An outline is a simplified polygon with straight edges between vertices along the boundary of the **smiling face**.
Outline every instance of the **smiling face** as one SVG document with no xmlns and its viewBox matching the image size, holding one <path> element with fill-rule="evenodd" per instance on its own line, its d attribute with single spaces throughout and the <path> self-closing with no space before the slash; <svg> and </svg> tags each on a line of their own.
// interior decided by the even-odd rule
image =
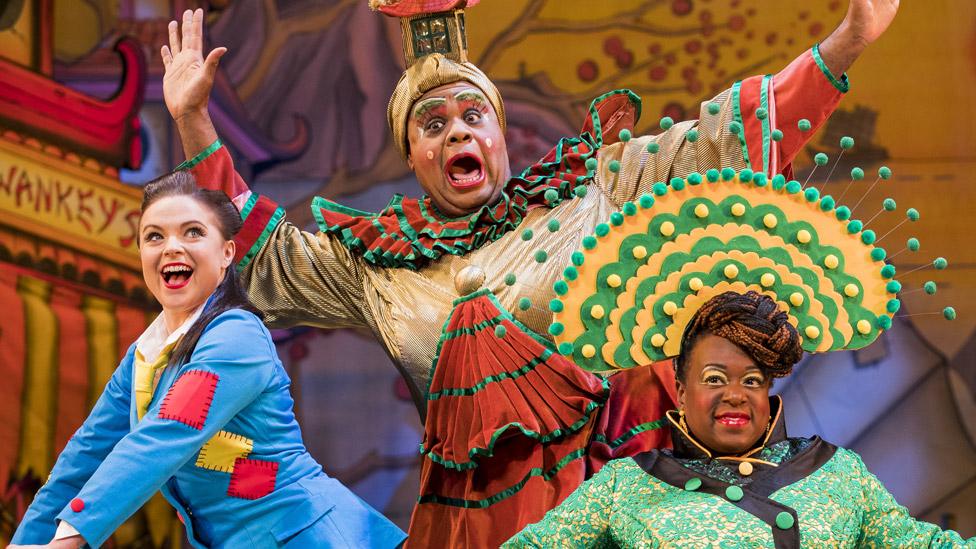
<svg viewBox="0 0 976 549">
<path fill-rule="evenodd" d="M 458 82 L 432 89 L 415 102 L 407 123 L 409 147 L 408 165 L 415 173 L 423 189 L 442 213 L 454 217 L 470 213 L 496 201 L 511 174 L 505 141 L 495 110 L 479 89 L 465 82 Z"/>
<path fill-rule="evenodd" d="M 144 279 L 151 293 L 162 306 L 167 322 L 171 329 L 179 325 L 214 292 L 232 261 L 235 253 L 234 241 L 223 238 L 216 216 L 208 207 L 190 196 L 176 195 L 161 198 L 152 203 L 143 213 L 140 223 L 140 255 Z"/>
<path fill-rule="evenodd" d="M 725 455 L 742 453 L 754 447 L 766 430 L 770 416 L 769 393 L 771 383 L 749 355 L 725 338 L 706 333 L 696 339 L 688 357 L 684 378 L 677 381 L 679 407 L 684 410 L 688 428 L 697 440 L 716 453 Z"/>
</svg>

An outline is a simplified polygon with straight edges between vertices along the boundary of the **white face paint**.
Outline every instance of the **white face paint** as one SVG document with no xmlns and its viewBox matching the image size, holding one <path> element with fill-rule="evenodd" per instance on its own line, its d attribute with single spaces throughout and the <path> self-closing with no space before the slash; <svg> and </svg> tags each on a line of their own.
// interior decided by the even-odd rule
<svg viewBox="0 0 976 549">
<path fill-rule="evenodd" d="M 427 159 L 429 160 L 433 160 L 434 156 L 434 152 L 432 150 L 428 150 L 426 154 Z"/>
<path fill-rule="evenodd" d="M 486 138 L 485 142 L 487 147 L 490 148 L 492 148 L 493 144 L 493 142 L 491 138 L 489 137 L 490 138 Z"/>
</svg>

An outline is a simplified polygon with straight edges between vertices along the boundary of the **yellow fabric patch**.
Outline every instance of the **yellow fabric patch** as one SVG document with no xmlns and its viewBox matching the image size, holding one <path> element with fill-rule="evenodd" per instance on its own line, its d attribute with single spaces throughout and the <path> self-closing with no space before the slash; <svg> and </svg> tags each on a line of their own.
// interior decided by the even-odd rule
<svg viewBox="0 0 976 549">
<path fill-rule="evenodd" d="M 195 465 L 202 468 L 229 473 L 233 472 L 235 462 L 237 458 L 246 458 L 253 449 L 253 440 L 246 437 L 225 431 L 220 431 L 201 448 Z"/>
</svg>

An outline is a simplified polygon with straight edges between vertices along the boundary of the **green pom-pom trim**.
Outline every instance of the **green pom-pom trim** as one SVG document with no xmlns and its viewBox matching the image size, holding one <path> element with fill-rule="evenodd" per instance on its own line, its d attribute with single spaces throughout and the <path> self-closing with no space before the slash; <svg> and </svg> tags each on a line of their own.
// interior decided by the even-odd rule
<svg viewBox="0 0 976 549">
<path fill-rule="evenodd" d="M 804 118 L 799 120 L 797 124 L 799 130 L 804 131 L 804 132 L 809 131 L 812 127 L 811 122 L 807 119 Z"/>
<path fill-rule="evenodd" d="M 712 115 L 717 115 L 720 111 L 720 106 L 719 104 L 714 102 L 710 102 L 707 106 L 707 112 Z"/>
<path fill-rule="evenodd" d="M 670 180 L 670 185 L 672 189 L 679 191 L 685 189 L 685 180 L 679 177 L 675 177 Z"/>
<path fill-rule="evenodd" d="M 836 204 L 832 196 L 826 195 L 820 199 L 820 207 L 822 211 L 827 212 L 833 209 Z"/>
<path fill-rule="evenodd" d="M 557 336 L 563 333 L 564 329 L 564 325 L 558 322 L 554 322 L 549 326 L 548 331 L 552 336 Z"/>
<path fill-rule="evenodd" d="M 878 174 L 880 178 L 886 180 L 890 179 L 892 174 L 892 170 L 886 166 L 883 166 L 879 168 Z"/>
<path fill-rule="evenodd" d="M 877 317 L 877 321 L 876 323 L 877 327 L 883 330 L 887 330 L 891 328 L 892 324 L 891 317 L 885 315 L 881 315 Z"/>
<path fill-rule="evenodd" d="M 530 299 L 526 297 L 521 297 L 518 303 L 518 306 L 520 310 L 525 311 L 531 308 L 531 301 Z"/>
<path fill-rule="evenodd" d="M 630 130 L 625 128 L 621 130 L 618 134 L 619 140 L 626 143 L 631 140 L 632 134 Z"/>
<path fill-rule="evenodd" d="M 582 243 L 584 249 L 591 250 L 596 247 L 597 243 L 597 239 L 593 236 L 587 236 L 583 238 Z"/>
<path fill-rule="evenodd" d="M 534 232 L 530 229 L 526 229 L 521 233 L 521 237 L 523 241 L 528 241 L 532 239 L 534 235 Z"/>
<path fill-rule="evenodd" d="M 754 184 L 760 187 L 764 187 L 767 183 L 767 178 L 765 173 L 759 172 L 754 174 L 752 180 Z"/>
<path fill-rule="evenodd" d="M 794 180 L 787 183 L 786 187 L 786 191 L 790 194 L 797 194 L 802 190 L 802 186 L 800 182 Z"/>
<path fill-rule="evenodd" d="M 559 353 L 565 356 L 569 356 L 573 354 L 574 348 L 573 344 L 570 342 L 563 342 L 559 344 L 558 349 Z"/>
<path fill-rule="evenodd" d="M 805 199 L 809 202 L 816 202 L 819 198 L 819 191 L 813 187 L 809 187 L 804 191 L 804 195 Z"/>
<path fill-rule="evenodd" d="M 750 168 L 745 168 L 739 172 L 739 179 L 741 183 L 746 183 L 751 181 L 754 174 L 753 170 L 749 169 Z"/>
<path fill-rule="evenodd" d="M 883 209 L 887 211 L 893 211 L 897 208 L 896 201 L 891 198 L 886 198 L 883 202 Z"/>
<path fill-rule="evenodd" d="M 721 170 L 721 176 L 724 181 L 730 181 L 734 179 L 736 174 L 735 170 L 731 168 L 727 167 Z"/>
<path fill-rule="evenodd" d="M 566 282 L 561 280 L 555 282 L 553 286 L 554 292 L 558 295 L 565 295 L 568 291 L 568 286 Z"/>
<path fill-rule="evenodd" d="M 883 261 L 886 256 L 886 251 L 884 248 L 876 247 L 871 250 L 871 256 L 872 260 L 877 261 Z"/>
<path fill-rule="evenodd" d="M 772 178 L 772 188 L 775 190 L 780 190 L 785 187 L 787 182 L 785 176 L 781 174 L 778 174 Z"/>
<path fill-rule="evenodd" d="M 598 165 L 598 160 L 594 157 L 590 157 L 585 161 L 584 165 L 588 171 L 593 171 L 597 169 Z"/>
<path fill-rule="evenodd" d="M 851 210 L 846 206 L 839 206 L 835 211 L 835 215 L 837 219 L 841 221 L 845 221 L 849 219 L 851 215 Z"/>
<path fill-rule="evenodd" d="M 624 220 L 624 216 L 619 212 L 613 212 L 610 216 L 610 223 L 614 226 L 618 226 L 622 225 Z"/>
<path fill-rule="evenodd" d="M 558 313 L 564 311 L 564 305 L 562 301 L 558 299 L 552 299 L 549 304 L 549 309 L 553 312 Z"/>
<path fill-rule="evenodd" d="M 843 136 L 840 140 L 840 147 L 845 150 L 851 149 L 854 145 L 854 139 L 849 136 Z"/>
<path fill-rule="evenodd" d="M 891 280 L 886 285 L 886 289 L 888 293 L 896 294 L 901 291 L 902 285 L 899 281 Z"/>
<path fill-rule="evenodd" d="M 686 134 L 686 139 L 690 142 L 694 143 L 698 140 L 699 134 L 698 130 L 694 129 L 690 129 Z"/>
<path fill-rule="evenodd" d="M 595 228 L 595 234 L 599 237 L 604 237 L 609 233 L 610 227 L 607 223 L 599 223 Z"/>
<path fill-rule="evenodd" d="M 889 264 L 882 267 L 880 272 L 883 278 L 888 279 L 892 279 L 896 274 L 896 269 L 894 265 Z"/>
<path fill-rule="evenodd" d="M 934 295 L 937 291 L 937 284 L 933 281 L 926 281 L 923 286 L 923 290 L 929 295 Z"/>
<path fill-rule="evenodd" d="M 782 131 L 778 129 L 774 129 L 771 134 L 772 140 L 776 142 L 780 142 L 783 139 L 784 135 Z"/>
<path fill-rule="evenodd" d="M 503 325 L 496 325 L 494 329 L 494 333 L 496 337 L 501 338 L 505 337 L 505 336 L 507 332 L 506 327 Z"/>
<path fill-rule="evenodd" d="M 689 174 L 687 178 L 688 183 L 692 185 L 697 185 L 701 184 L 703 180 L 703 176 L 698 172 L 694 172 Z"/>
<path fill-rule="evenodd" d="M 504 283 L 508 286 L 512 286 L 516 283 L 517 279 L 515 274 L 513 273 L 509 273 L 505 275 L 504 279 Z"/>
<path fill-rule="evenodd" d="M 587 187 L 584 185 L 580 185 L 575 188 L 573 192 L 579 198 L 584 198 L 587 194 Z"/>
<path fill-rule="evenodd" d="M 914 208 L 909 208 L 906 213 L 907 216 L 909 220 L 913 222 L 917 221 L 920 217 L 919 211 Z"/>
<path fill-rule="evenodd" d="M 667 192 L 667 185 L 662 182 L 656 182 L 652 187 L 652 191 L 655 195 L 660 196 L 664 196 Z"/>
<path fill-rule="evenodd" d="M 544 192 L 543 196 L 546 202 L 551 204 L 557 201 L 559 197 L 558 191 L 554 189 L 549 189 Z"/>
<path fill-rule="evenodd" d="M 906 245 L 909 250 L 913 252 L 920 250 L 920 243 L 919 239 L 912 237 L 907 240 Z"/>
<path fill-rule="evenodd" d="M 646 147 L 646 149 L 649 153 L 653 154 L 658 152 L 660 148 L 660 145 L 656 142 L 649 142 Z"/>
<path fill-rule="evenodd" d="M 706 171 L 705 176 L 706 180 L 711 183 L 714 183 L 718 181 L 720 177 L 720 173 L 719 170 L 713 168 Z"/>
<path fill-rule="evenodd" d="M 566 267 L 563 272 L 563 276 L 568 280 L 572 281 L 578 279 L 578 271 L 575 267 L 571 265 Z"/>
<path fill-rule="evenodd" d="M 618 173 L 620 169 L 620 162 L 617 160 L 612 160 L 609 162 L 608 169 L 613 173 Z"/>
<path fill-rule="evenodd" d="M 823 166 L 827 164 L 829 160 L 828 154 L 821 152 L 814 155 L 814 161 L 817 166 Z"/>
<path fill-rule="evenodd" d="M 740 134 L 742 131 L 742 126 L 738 121 L 733 121 L 728 124 L 728 129 L 731 134 L 736 135 Z"/>
<path fill-rule="evenodd" d="M 622 212 L 627 216 L 634 216 L 637 212 L 637 206 L 632 202 L 626 202 L 622 208 Z"/>
<path fill-rule="evenodd" d="M 901 305 L 900 300 L 896 299 L 890 299 L 886 304 L 886 310 L 890 313 L 894 314 L 899 310 Z"/>
<path fill-rule="evenodd" d="M 768 117 L 768 113 L 767 109 L 761 107 L 757 109 L 756 108 L 755 114 L 756 118 L 760 120 L 764 120 Z"/>
<path fill-rule="evenodd" d="M 865 230 L 861 235 L 861 239 L 863 243 L 869 245 L 874 243 L 876 239 L 876 233 L 872 230 Z"/>
<path fill-rule="evenodd" d="M 854 167 L 851 171 L 851 176 L 852 180 L 857 181 L 863 179 L 865 175 L 863 169 L 859 167 Z"/>
<path fill-rule="evenodd" d="M 639 204 L 642 209 L 648 209 L 653 207 L 655 200 L 653 196 L 645 193 L 639 199 Z"/>
<path fill-rule="evenodd" d="M 935 269 L 940 270 L 947 268 L 948 264 L 947 260 L 942 257 L 938 257 L 933 261 L 933 265 Z"/>
<path fill-rule="evenodd" d="M 674 125 L 674 121 L 671 117 L 665 116 L 660 119 L 660 127 L 664 130 L 668 130 Z"/>
<path fill-rule="evenodd" d="M 863 223 L 859 220 L 853 220 L 847 223 L 847 229 L 850 234 L 855 234 L 859 232 L 863 229 Z"/>
<path fill-rule="evenodd" d="M 573 265 L 578 266 L 582 266 L 585 261 L 585 257 L 583 253 L 579 251 L 575 251 L 571 256 L 571 261 Z"/>
<path fill-rule="evenodd" d="M 945 307 L 943 311 L 943 316 L 948 320 L 954 320 L 958 317 L 954 308 L 950 306 L 951 307 Z"/>
<path fill-rule="evenodd" d="M 534 257 L 536 262 L 540 263 L 544 263 L 548 260 L 548 255 L 546 251 L 540 249 L 535 252 Z"/>
<path fill-rule="evenodd" d="M 560 222 L 556 219 L 554 218 L 549 220 L 547 224 L 547 229 L 551 232 L 557 232 L 560 228 Z"/>
</svg>

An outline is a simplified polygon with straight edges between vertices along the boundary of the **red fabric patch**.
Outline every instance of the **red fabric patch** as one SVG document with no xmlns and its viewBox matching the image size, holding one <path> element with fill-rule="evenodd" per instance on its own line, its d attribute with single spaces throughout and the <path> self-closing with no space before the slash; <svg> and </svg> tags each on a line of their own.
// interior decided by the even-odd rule
<svg viewBox="0 0 976 549">
<path fill-rule="evenodd" d="M 277 462 L 259 460 L 243 458 L 236 458 L 229 487 L 227 492 L 229 496 L 254 500 L 269 494 L 274 490 L 278 466 Z"/>
<path fill-rule="evenodd" d="M 70 501 L 70 507 L 73 512 L 77 513 L 82 511 L 85 507 L 84 501 L 78 498 L 75 498 Z"/>
<path fill-rule="evenodd" d="M 180 422 L 198 430 L 202 429 L 208 414 L 219 378 L 215 373 L 198 370 L 191 370 L 180 376 L 168 391 L 160 408 L 159 417 Z"/>
</svg>

